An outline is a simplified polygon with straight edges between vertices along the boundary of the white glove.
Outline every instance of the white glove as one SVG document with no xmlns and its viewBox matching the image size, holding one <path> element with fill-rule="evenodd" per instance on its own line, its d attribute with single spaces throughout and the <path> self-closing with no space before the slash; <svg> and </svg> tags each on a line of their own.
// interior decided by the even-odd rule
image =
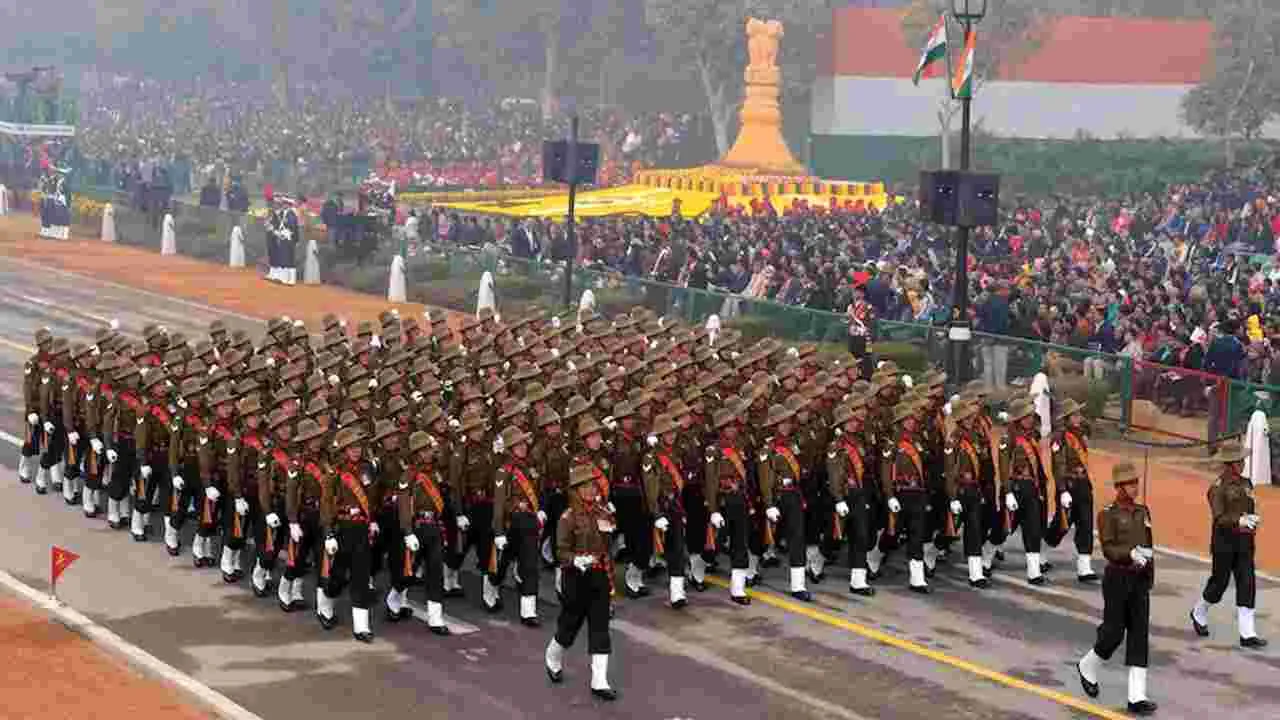
<svg viewBox="0 0 1280 720">
<path fill-rule="evenodd" d="M 780 518 L 780 511 L 775 507 L 770 507 L 766 509 L 766 516 L 770 522 L 778 522 Z"/>
<path fill-rule="evenodd" d="M 547 520 L 547 516 L 545 511 L 539 510 L 537 513 L 537 517 L 540 525 L 545 524 Z"/>
<path fill-rule="evenodd" d="M 1154 559 L 1154 550 L 1150 547 L 1144 546 L 1140 546 L 1136 548 L 1148 561 Z"/>
<path fill-rule="evenodd" d="M 420 543 L 415 534 L 407 534 L 405 537 L 405 545 L 408 550 L 415 553 L 419 551 L 420 547 Z"/>
<path fill-rule="evenodd" d="M 574 557 L 573 564 L 580 572 L 585 572 L 594 564 L 595 560 L 594 555 L 579 555 Z"/>
<path fill-rule="evenodd" d="M 328 383 L 333 387 L 336 387 L 340 384 L 341 380 L 336 374 L 330 374 L 327 379 Z"/>
<path fill-rule="evenodd" d="M 39 416 L 35 413 L 31 413 L 27 415 L 27 420 L 30 425 L 35 426 L 39 424 Z"/>
<path fill-rule="evenodd" d="M 1244 514 L 1240 516 L 1238 523 L 1242 529 L 1255 530 L 1257 525 L 1253 515 L 1248 514 Z"/>
<path fill-rule="evenodd" d="M 208 487 L 205 491 L 206 498 L 212 502 L 217 502 L 220 497 L 220 492 L 214 487 Z"/>
<path fill-rule="evenodd" d="M 899 500 L 895 497 L 891 497 L 888 501 L 888 507 L 891 513 L 897 513 L 901 511 L 901 504 Z"/>
<path fill-rule="evenodd" d="M 68 433 L 68 441 L 71 446 L 78 446 L 80 438 L 79 432 L 74 432 Z"/>
<path fill-rule="evenodd" d="M 1148 559 L 1144 553 L 1143 553 L 1141 548 L 1136 547 L 1131 550 L 1130 556 L 1133 564 L 1140 568 L 1144 567 L 1148 564 Z"/>
<path fill-rule="evenodd" d="M 143 479 L 148 479 L 152 476 L 153 472 L 152 466 L 148 465 L 142 465 L 140 468 L 140 474 Z"/>
<path fill-rule="evenodd" d="M 373 335 L 370 341 L 370 348 L 376 349 L 380 349 L 382 347 L 382 343 L 381 338 L 377 335 Z"/>
<path fill-rule="evenodd" d="M 1001 423 L 1008 423 L 1009 419 L 1008 412 L 1002 411 L 997 415 L 997 420 Z"/>
<path fill-rule="evenodd" d="M 654 525 L 658 530 L 664 532 L 668 529 L 669 525 L 669 521 L 664 517 L 660 517 L 654 521 Z"/>
<path fill-rule="evenodd" d="M 174 491 L 181 492 L 184 486 L 184 482 L 183 478 L 179 475 L 174 475 L 171 482 Z"/>
<path fill-rule="evenodd" d="M 109 463 L 115 463 L 119 457 L 117 453 L 114 449 L 110 449 L 106 451 L 106 453 Z"/>
<path fill-rule="evenodd" d="M 950 509 L 953 514 L 958 515 L 962 513 L 963 509 L 962 503 L 958 499 L 950 501 Z"/>
<path fill-rule="evenodd" d="M 378 535 L 380 532 L 380 528 L 379 524 L 375 521 L 370 523 L 369 528 L 369 533 L 372 535 Z"/>
<path fill-rule="evenodd" d="M 498 551 L 501 552 L 505 551 L 507 544 L 507 538 L 503 535 L 498 535 L 494 537 L 494 544 Z"/>
<path fill-rule="evenodd" d="M 716 530 L 723 529 L 725 522 L 721 513 L 717 512 L 713 512 L 710 517 L 710 523 Z"/>
<path fill-rule="evenodd" d="M 656 447 L 658 443 L 658 439 L 656 435 L 651 434 L 647 436 L 646 441 L 649 447 Z"/>
<path fill-rule="evenodd" d="M 278 514 L 273 512 L 268 514 L 265 519 L 268 527 L 275 529 L 280 527 L 281 524 L 281 520 Z"/>
<path fill-rule="evenodd" d="M 1059 498 L 1061 503 L 1064 508 L 1070 508 L 1072 504 L 1072 497 L 1069 492 L 1063 491 Z"/>
<path fill-rule="evenodd" d="M 1255 530 L 1259 524 L 1260 526 L 1261 520 L 1260 515 L 1255 514 L 1252 514 L 1249 516 L 1251 519 Z"/>
<path fill-rule="evenodd" d="M 324 545 L 325 551 L 328 555 L 336 555 L 339 546 L 336 538 L 331 537 L 326 540 Z"/>
<path fill-rule="evenodd" d="M 90 444 L 94 452 L 100 454 L 103 452 L 104 446 L 100 439 L 95 438 L 90 440 Z"/>
<path fill-rule="evenodd" d="M 461 515 L 456 518 L 456 523 L 459 530 L 463 531 L 467 531 L 470 525 L 470 520 L 465 516 Z"/>
<path fill-rule="evenodd" d="M 836 504 L 835 509 L 837 513 L 840 517 L 846 517 L 849 513 L 849 507 L 846 501 L 841 500 Z"/>
<path fill-rule="evenodd" d="M 608 502 L 606 506 L 607 509 L 610 514 L 616 514 L 616 508 L 612 502 Z"/>
<path fill-rule="evenodd" d="M 303 529 L 299 523 L 290 523 L 290 535 L 293 542 L 301 542 L 303 537 Z"/>
<path fill-rule="evenodd" d="M 43 425 L 44 429 L 46 433 L 51 435 L 55 432 L 55 427 L 53 423 L 46 421 Z"/>
<path fill-rule="evenodd" d="M 243 515 L 247 515 L 249 509 L 249 505 L 246 499 L 242 498 L 238 498 L 234 501 L 236 514 Z"/>
<path fill-rule="evenodd" d="M 1016 512 L 1018 509 L 1018 503 L 1014 494 L 1012 493 L 1007 493 L 1005 497 L 1005 504 L 1007 509 L 1011 512 Z"/>
</svg>

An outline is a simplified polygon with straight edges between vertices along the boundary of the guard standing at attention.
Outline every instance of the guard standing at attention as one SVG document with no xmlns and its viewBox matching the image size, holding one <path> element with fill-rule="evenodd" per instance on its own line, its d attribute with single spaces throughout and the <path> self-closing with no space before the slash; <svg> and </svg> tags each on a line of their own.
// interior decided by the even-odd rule
<svg viewBox="0 0 1280 720">
<path fill-rule="evenodd" d="M 1126 644 L 1125 664 L 1129 667 L 1128 692 L 1128 710 L 1134 714 L 1147 715 L 1154 713 L 1158 706 L 1146 694 L 1150 621 L 1150 595 L 1154 578 L 1153 555 L 1153 537 L 1150 510 L 1136 502 L 1139 475 L 1132 463 L 1122 462 L 1113 467 L 1112 485 L 1116 492 L 1116 500 L 1097 515 L 1100 541 L 1107 564 L 1102 584 L 1104 603 L 1103 623 L 1098 627 L 1095 646 L 1078 661 L 1077 669 L 1085 694 L 1096 699 L 1100 690 L 1097 672 L 1101 663 L 1109 659 L 1123 640 Z"/>
<path fill-rule="evenodd" d="M 1250 480 L 1242 475 L 1243 463 L 1247 453 L 1238 442 L 1230 441 L 1223 445 L 1212 460 L 1223 463 L 1222 473 L 1208 491 L 1208 499 L 1212 515 L 1213 528 L 1211 542 L 1212 571 L 1200 598 L 1191 612 L 1191 619 L 1195 633 L 1201 637 L 1209 636 L 1208 615 L 1210 606 L 1220 601 L 1231 579 L 1235 579 L 1237 615 L 1240 646 L 1247 648 L 1263 648 L 1268 643 L 1257 635 L 1255 624 L 1256 580 L 1255 555 L 1256 532 L 1262 519 L 1257 513 L 1254 489 Z"/>
</svg>

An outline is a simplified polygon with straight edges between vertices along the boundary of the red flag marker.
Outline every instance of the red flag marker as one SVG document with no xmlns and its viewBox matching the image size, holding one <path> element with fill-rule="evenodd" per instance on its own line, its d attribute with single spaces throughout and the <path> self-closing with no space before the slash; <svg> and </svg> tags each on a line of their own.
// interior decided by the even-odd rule
<svg viewBox="0 0 1280 720">
<path fill-rule="evenodd" d="M 52 546 L 51 565 L 51 592 L 56 598 L 56 584 L 59 578 L 80 556 L 75 553 L 56 546 Z"/>
</svg>

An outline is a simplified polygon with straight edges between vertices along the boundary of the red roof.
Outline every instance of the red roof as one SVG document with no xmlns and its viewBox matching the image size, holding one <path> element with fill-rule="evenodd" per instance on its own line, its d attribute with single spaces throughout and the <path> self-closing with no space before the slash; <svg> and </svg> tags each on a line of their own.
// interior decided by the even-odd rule
<svg viewBox="0 0 1280 720">
<path fill-rule="evenodd" d="M 1185 21 L 1137 18 L 1080 17 L 1074 16 L 1049 19 L 1037 31 L 1038 50 L 1017 64 L 1000 69 L 999 79 L 1033 82 L 1116 84 L 1197 84 L 1213 52 L 1213 24 L 1207 21 Z M 848 75 L 878 77 L 910 78 L 919 57 L 918 43 L 905 41 L 901 27 L 902 11 L 889 9 L 843 8 L 834 11 L 828 49 L 820 53 L 819 76 Z M 978 42 L 982 43 L 982 29 L 978 26 Z"/>
</svg>

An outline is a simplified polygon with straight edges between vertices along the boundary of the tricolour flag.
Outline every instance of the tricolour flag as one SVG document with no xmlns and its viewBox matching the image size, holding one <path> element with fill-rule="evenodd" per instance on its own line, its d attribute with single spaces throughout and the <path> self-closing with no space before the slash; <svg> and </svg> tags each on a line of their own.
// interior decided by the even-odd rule
<svg viewBox="0 0 1280 720">
<path fill-rule="evenodd" d="M 972 98 L 973 71 L 976 37 L 976 32 L 971 29 L 966 32 L 965 46 L 960 58 L 960 62 L 955 71 L 953 82 L 953 92 L 954 98 Z"/>
<path fill-rule="evenodd" d="M 931 30 L 921 54 L 920 60 L 913 76 L 913 84 L 918 85 L 922 77 L 930 77 L 932 73 L 932 66 L 936 63 L 945 59 L 947 52 L 947 26 L 945 13 Z"/>
</svg>

